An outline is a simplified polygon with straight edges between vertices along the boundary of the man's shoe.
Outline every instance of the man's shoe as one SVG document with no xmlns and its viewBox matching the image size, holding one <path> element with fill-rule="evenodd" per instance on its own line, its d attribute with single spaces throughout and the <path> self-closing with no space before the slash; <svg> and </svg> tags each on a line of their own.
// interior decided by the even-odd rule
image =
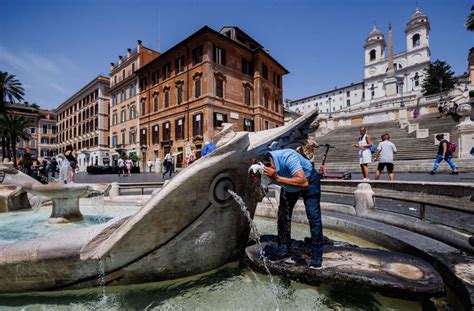
<svg viewBox="0 0 474 311">
<path fill-rule="evenodd" d="M 309 268 L 315 270 L 321 270 L 322 268 L 322 262 L 323 261 L 319 260 L 312 259 L 309 265 Z"/>
<path fill-rule="evenodd" d="M 282 261 L 287 264 L 292 264 L 292 265 L 296 263 L 296 260 L 294 258 L 290 256 L 290 257 L 287 258 Z"/>
<path fill-rule="evenodd" d="M 429 174 L 434 175 L 435 175 L 435 171 L 430 171 Z"/>
<path fill-rule="evenodd" d="M 449 173 L 451 174 L 449 175 L 458 175 L 458 171 L 453 171 Z"/>
</svg>

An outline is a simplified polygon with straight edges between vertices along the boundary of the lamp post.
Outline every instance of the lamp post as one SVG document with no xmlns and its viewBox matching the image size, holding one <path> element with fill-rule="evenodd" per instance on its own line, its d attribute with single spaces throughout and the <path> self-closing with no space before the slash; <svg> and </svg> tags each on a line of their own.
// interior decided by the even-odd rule
<svg viewBox="0 0 474 311">
<path fill-rule="evenodd" d="M 401 101 L 400 106 L 401 108 L 405 107 L 403 100 L 404 83 L 405 77 L 406 79 L 407 74 L 405 73 L 401 81 L 400 80 L 401 94 Z"/>
</svg>

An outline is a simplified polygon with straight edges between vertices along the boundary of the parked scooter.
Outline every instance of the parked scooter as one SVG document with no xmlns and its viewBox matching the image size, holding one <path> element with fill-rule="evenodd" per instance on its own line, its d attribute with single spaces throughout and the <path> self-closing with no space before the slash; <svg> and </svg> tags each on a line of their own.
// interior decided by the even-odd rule
<svg viewBox="0 0 474 311">
<path fill-rule="evenodd" d="M 321 179 L 334 179 L 351 180 L 352 176 L 350 172 L 343 173 L 342 175 L 328 175 L 326 170 L 325 168 L 325 164 L 327 159 L 327 155 L 329 151 L 329 149 L 331 149 L 335 148 L 335 147 L 328 144 L 325 144 L 321 146 L 325 148 L 326 148 L 324 153 L 322 162 L 320 168 L 320 173 Z"/>
</svg>

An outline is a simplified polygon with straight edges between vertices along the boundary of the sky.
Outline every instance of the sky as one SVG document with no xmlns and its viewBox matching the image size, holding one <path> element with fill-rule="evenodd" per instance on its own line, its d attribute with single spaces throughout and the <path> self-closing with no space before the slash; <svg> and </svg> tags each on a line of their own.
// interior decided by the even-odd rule
<svg viewBox="0 0 474 311">
<path fill-rule="evenodd" d="M 58 106 L 93 79 L 100 73 L 108 75 L 110 62 L 116 62 L 119 55 L 126 55 L 126 48 L 135 48 L 137 39 L 142 40 L 145 46 L 163 52 L 205 25 L 217 30 L 226 25 L 237 25 L 266 48 L 290 73 L 284 77 L 284 98 L 297 99 L 362 80 L 364 60 L 363 42 L 374 24 L 385 34 L 391 22 L 394 39 L 394 54 L 406 50 L 404 27 L 417 6 L 428 16 L 431 25 L 430 44 L 432 61 L 439 59 L 447 61 L 457 75 L 467 71 L 467 57 L 469 49 L 474 46 L 474 32 L 466 32 L 463 25 L 473 3 L 469 0 L 320 0 L 160 0 L 0 0 L 0 10 L 3 19 L 0 25 L 0 70 L 13 74 L 22 82 L 26 93 L 25 100 L 39 104 L 43 108 L 52 109 Z"/>
</svg>

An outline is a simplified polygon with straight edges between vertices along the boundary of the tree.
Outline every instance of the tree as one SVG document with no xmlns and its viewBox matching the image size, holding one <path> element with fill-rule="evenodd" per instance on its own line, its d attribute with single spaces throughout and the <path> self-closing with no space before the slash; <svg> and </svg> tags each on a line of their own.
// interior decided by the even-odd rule
<svg viewBox="0 0 474 311">
<path fill-rule="evenodd" d="M 5 132 L 4 132 L 7 144 L 7 148 L 11 148 L 11 152 L 13 156 L 13 163 L 16 168 L 17 163 L 16 150 L 16 145 L 21 138 L 25 141 L 30 141 L 31 136 L 28 130 L 31 124 L 30 120 L 22 116 L 9 114 L 3 116 L 2 127 L 5 128 Z"/>
<path fill-rule="evenodd" d="M 453 77 L 454 73 L 451 69 L 451 66 L 445 62 L 438 59 L 434 62 L 430 63 L 429 67 L 425 69 L 425 79 L 422 85 L 424 95 L 430 95 L 437 94 L 443 92 L 448 91 L 454 88 L 455 83 L 455 79 Z"/>
<path fill-rule="evenodd" d="M 471 8 L 471 11 L 466 20 L 465 25 L 466 29 L 469 31 L 474 31 L 474 4 Z"/>
<path fill-rule="evenodd" d="M 15 75 L 12 75 L 7 72 L 0 71 L 0 113 L 6 113 L 6 102 L 14 103 L 16 101 L 22 101 L 25 94 L 21 82 L 15 78 Z"/>
</svg>

